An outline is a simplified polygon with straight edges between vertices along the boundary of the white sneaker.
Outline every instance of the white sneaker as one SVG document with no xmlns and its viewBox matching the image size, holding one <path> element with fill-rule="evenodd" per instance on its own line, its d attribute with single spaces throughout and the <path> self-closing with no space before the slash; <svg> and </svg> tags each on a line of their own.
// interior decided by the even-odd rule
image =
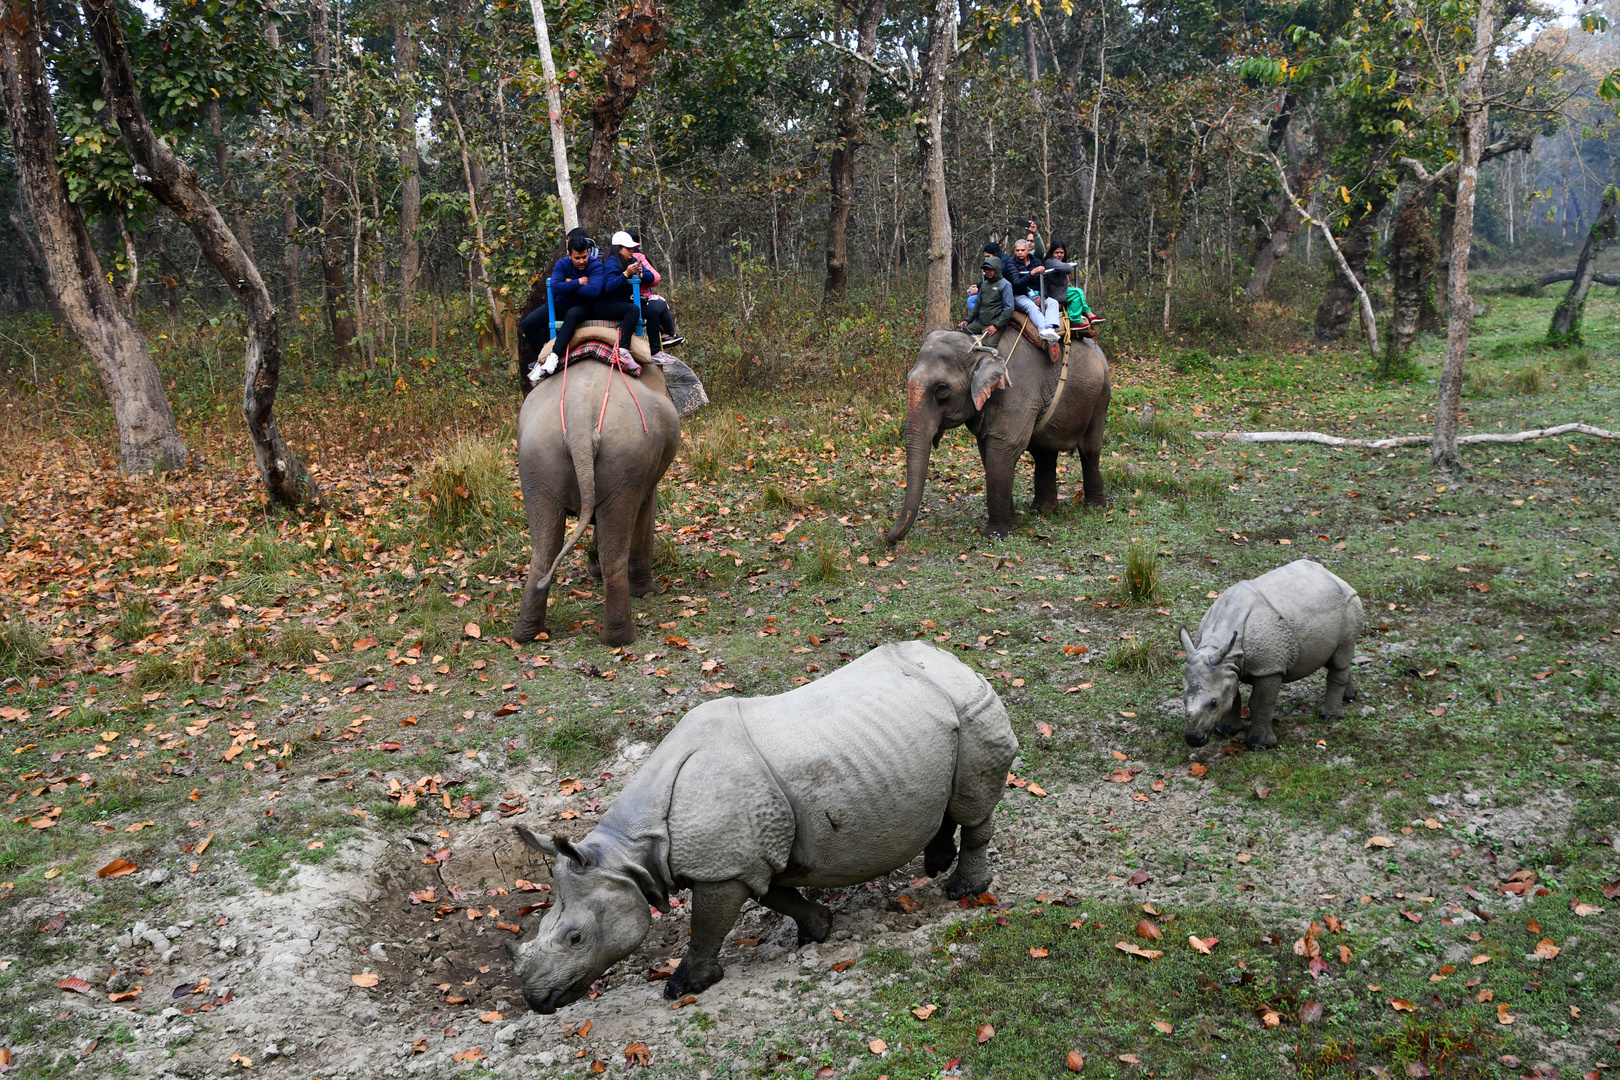
<svg viewBox="0 0 1620 1080">
<path fill-rule="evenodd" d="M 1052 328 L 1048 328 L 1040 331 L 1039 335 L 1042 340 L 1048 343 L 1055 343 L 1060 340 L 1060 336 L 1058 332 Z"/>
</svg>

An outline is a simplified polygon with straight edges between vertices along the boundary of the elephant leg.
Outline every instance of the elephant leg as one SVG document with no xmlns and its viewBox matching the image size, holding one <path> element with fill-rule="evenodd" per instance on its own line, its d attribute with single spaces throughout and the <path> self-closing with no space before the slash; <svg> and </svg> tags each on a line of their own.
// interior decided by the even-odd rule
<svg viewBox="0 0 1620 1080">
<path fill-rule="evenodd" d="M 970 894 L 976 894 L 987 891 L 992 881 L 993 875 L 988 862 L 987 848 L 994 833 L 993 817 L 988 817 L 981 823 L 974 826 L 963 825 L 961 832 L 962 846 L 955 871 L 945 884 L 946 895 L 954 899 Z"/>
<path fill-rule="evenodd" d="M 1035 464 L 1033 491 L 1033 510 L 1038 513 L 1044 513 L 1056 509 L 1058 505 L 1058 493 L 1057 470 L 1058 451 L 1052 450 L 1041 450 L 1031 449 Z"/>
<path fill-rule="evenodd" d="M 957 824 L 947 811 L 936 835 L 924 849 L 924 872 L 929 877 L 934 877 L 948 869 L 955 860 L 957 853 L 956 836 Z"/>
<path fill-rule="evenodd" d="M 1250 726 L 1246 745 L 1251 750 L 1275 748 L 1278 743 L 1272 727 L 1282 683 L 1281 674 L 1261 677 L 1254 679 L 1250 700 Z"/>
<path fill-rule="evenodd" d="M 512 632 L 513 639 L 519 642 L 531 641 L 545 631 L 550 588 L 549 582 L 543 590 L 536 586 L 544 579 L 564 542 L 566 515 L 561 505 L 543 493 L 526 494 L 525 500 L 528 510 L 531 538 L 531 562 L 521 600 L 519 616 Z"/>
<path fill-rule="evenodd" d="M 605 596 L 605 612 L 598 636 L 603 644 L 613 646 L 627 645 L 635 639 L 635 629 L 631 616 L 629 566 L 634 521 L 621 498 L 608 507 L 599 506 L 596 513 L 598 546 L 603 575 L 603 589 Z"/>
<path fill-rule="evenodd" d="M 797 926 L 797 948 L 812 942 L 821 943 L 827 940 L 831 930 L 832 914 L 830 908 L 806 899 L 797 889 L 780 886 L 771 886 L 762 899 L 764 906 L 792 918 Z"/>
<path fill-rule="evenodd" d="M 644 596 L 657 592 L 657 585 L 652 574 L 657 506 L 657 490 L 655 484 L 639 507 L 629 555 L 629 578 L 631 593 L 635 596 Z"/>
<path fill-rule="evenodd" d="M 1354 642 L 1343 642 L 1328 661 L 1326 683 L 1318 714 L 1325 719 L 1341 718 L 1344 713 L 1344 703 L 1350 683 L 1350 666 L 1354 651 Z"/>
<path fill-rule="evenodd" d="M 749 895 L 748 887 L 740 881 L 729 881 L 695 884 L 692 889 L 692 924 L 689 948 L 664 989 L 666 998 L 677 999 L 688 993 L 699 993 L 723 978 L 724 970 L 717 958 L 721 947 Z"/>
<path fill-rule="evenodd" d="M 1101 449 L 1104 441 L 1108 401 L 1106 397 L 1097 405 L 1091 425 L 1083 436 L 1078 447 L 1081 462 L 1085 505 L 1099 507 L 1107 504 L 1107 495 L 1100 466 Z"/>
<path fill-rule="evenodd" d="M 1022 450 L 998 443 L 984 442 L 981 446 L 981 457 L 985 470 L 985 488 L 987 511 L 986 535 L 1005 536 L 1014 531 L 1016 520 L 1013 505 L 1013 491 L 1017 466 Z"/>
</svg>

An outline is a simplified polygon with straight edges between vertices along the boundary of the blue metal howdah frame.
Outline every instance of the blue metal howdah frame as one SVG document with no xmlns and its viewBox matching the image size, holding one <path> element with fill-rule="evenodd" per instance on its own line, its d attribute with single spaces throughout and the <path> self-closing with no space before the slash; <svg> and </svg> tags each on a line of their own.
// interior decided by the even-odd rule
<svg viewBox="0 0 1620 1080">
<path fill-rule="evenodd" d="M 638 323 L 635 331 L 636 335 L 645 337 L 645 323 L 641 300 L 641 284 L 639 275 L 632 279 L 633 301 L 638 313 Z M 552 341 L 555 339 L 559 325 L 555 312 L 555 305 L 551 281 L 548 276 L 546 287 L 546 293 L 549 323 Z"/>
</svg>

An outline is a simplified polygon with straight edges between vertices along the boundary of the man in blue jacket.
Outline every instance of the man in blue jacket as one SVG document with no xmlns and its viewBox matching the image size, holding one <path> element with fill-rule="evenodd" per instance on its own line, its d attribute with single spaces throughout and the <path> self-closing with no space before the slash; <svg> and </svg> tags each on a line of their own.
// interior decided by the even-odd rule
<svg viewBox="0 0 1620 1080">
<path fill-rule="evenodd" d="M 591 255 L 592 241 L 582 228 L 569 233 L 567 255 L 557 260 L 551 272 L 550 281 L 553 306 L 563 315 L 553 347 L 553 355 L 542 374 L 550 374 L 567 351 L 571 338 L 580 324 L 591 317 L 593 307 L 601 297 L 606 277 L 606 267 L 602 260 Z M 540 307 L 522 320 L 519 331 L 538 354 L 550 334 L 549 313 L 546 307 Z"/>
</svg>

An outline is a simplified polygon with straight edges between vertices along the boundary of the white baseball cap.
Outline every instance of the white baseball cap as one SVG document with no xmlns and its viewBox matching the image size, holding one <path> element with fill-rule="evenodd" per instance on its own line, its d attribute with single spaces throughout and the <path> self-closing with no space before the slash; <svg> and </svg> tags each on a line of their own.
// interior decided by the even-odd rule
<svg viewBox="0 0 1620 1080">
<path fill-rule="evenodd" d="M 632 238 L 628 232 L 620 230 L 614 233 L 610 242 L 610 246 L 616 249 L 622 247 L 627 247 L 633 249 L 639 249 L 640 245 Z"/>
</svg>

